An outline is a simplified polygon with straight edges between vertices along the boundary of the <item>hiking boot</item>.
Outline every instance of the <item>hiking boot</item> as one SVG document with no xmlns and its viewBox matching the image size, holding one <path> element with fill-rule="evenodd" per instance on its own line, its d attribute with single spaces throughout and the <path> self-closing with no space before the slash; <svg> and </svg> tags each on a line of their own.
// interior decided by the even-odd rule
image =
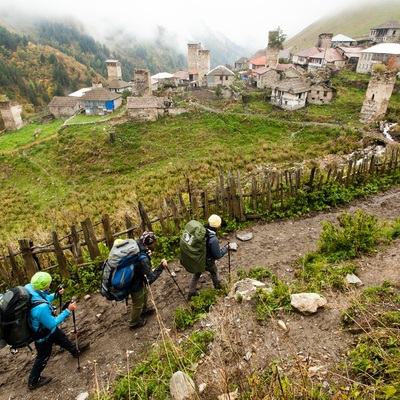
<svg viewBox="0 0 400 400">
<path fill-rule="evenodd" d="M 138 328 L 143 327 L 147 322 L 148 321 L 144 318 L 142 319 L 140 319 L 138 323 L 134 325 L 130 325 L 129 328 L 130 330 L 134 330 Z"/>
<path fill-rule="evenodd" d="M 145 310 L 147 311 L 142 312 L 141 315 L 142 316 L 149 316 L 154 314 L 155 310 L 155 308 L 153 307 L 149 307 Z"/>
<path fill-rule="evenodd" d="M 71 353 L 74 358 L 78 358 L 82 353 L 90 347 L 90 343 L 86 342 L 87 343 L 81 343 L 83 344 L 79 345 L 78 350 L 75 349 L 75 350 L 71 352 Z"/>
<path fill-rule="evenodd" d="M 34 383 L 29 382 L 28 384 L 28 388 L 29 390 L 33 390 L 37 388 L 41 387 L 49 383 L 52 379 L 52 377 L 47 377 L 41 376 L 43 377 L 39 377 L 38 381 Z"/>
<path fill-rule="evenodd" d="M 187 295 L 188 301 L 190 301 L 192 297 L 200 295 L 199 294 L 199 292 L 195 291 L 197 292 L 189 292 L 188 297 Z"/>
</svg>

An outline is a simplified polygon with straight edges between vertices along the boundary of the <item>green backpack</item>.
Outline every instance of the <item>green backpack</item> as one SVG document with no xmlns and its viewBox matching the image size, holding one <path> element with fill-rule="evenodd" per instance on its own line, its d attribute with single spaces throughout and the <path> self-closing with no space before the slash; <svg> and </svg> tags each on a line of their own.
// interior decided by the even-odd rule
<svg viewBox="0 0 400 400">
<path fill-rule="evenodd" d="M 206 228 L 198 221 L 192 220 L 186 224 L 180 240 L 180 263 L 188 272 L 193 273 L 204 272 L 206 265 L 206 250 L 208 237 Z"/>
</svg>

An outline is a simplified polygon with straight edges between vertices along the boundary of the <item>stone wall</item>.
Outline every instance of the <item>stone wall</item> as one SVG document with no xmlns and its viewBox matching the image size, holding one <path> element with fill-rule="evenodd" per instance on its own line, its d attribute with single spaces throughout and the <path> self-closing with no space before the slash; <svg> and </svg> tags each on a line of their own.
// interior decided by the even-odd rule
<svg viewBox="0 0 400 400">
<path fill-rule="evenodd" d="M 137 96 L 150 96 L 152 95 L 150 71 L 147 69 L 135 69 L 134 72 L 134 76 L 132 88 L 132 95 Z"/>
</svg>

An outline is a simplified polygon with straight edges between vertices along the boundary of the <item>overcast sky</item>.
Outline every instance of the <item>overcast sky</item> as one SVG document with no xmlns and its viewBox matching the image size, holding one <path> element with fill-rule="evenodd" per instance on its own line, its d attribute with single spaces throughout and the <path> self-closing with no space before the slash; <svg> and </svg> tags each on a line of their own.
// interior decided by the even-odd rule
<svg viewBox="0 0 400 400">
<path fill-rule="evenodd" d="M 206 0 L 195 2 L 187 2 L 183 0 L 171 0 L 167 1 L 155 0 L 109 0 L 101 1 L 85 0 L 69 0 L 65 1 L 49 0 L 0 0 L 0 10 L 6 6 L 12 14 L 12 8 L 25 11 L 32 15 L 38 14 L 45 17 L 58 16 L 72 16 L 78 19 L 93 32 L 93 26 L 97 29 L 98 36 L 108 32 L 110 27 L 123 26 L 134 33 L 141 32 L 148 37 L 154 32 L 154 27 L 160 25 L 174 32 L 178 32 L 184 35 L 186 41 L 198 41 L 192 32 L 205 24 L 212 30 L 221 32 L 235 43 L 242 46 L 251 43 L 256 49 L 266 47 L 267 43 L 268 31 L 275 29 L 279 26 L 288 39 L 296 34 L 318 19 L 330 13 L 339 11 L 355 4 L 362 4 L 372 0 L 334 0 L 330 2 L 319 0 L 284 0 L 279 1 L 263 0 L 240 1 L 230 0 Z"/>
</svg>

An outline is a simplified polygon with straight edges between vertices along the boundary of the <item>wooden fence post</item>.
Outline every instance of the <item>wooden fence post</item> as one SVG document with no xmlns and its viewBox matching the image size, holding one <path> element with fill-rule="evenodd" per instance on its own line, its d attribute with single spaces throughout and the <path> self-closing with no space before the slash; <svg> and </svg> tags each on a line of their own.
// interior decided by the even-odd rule
<svg viewBox="0 0 400 400">
<path fill-rule="evenodd" d="M 125 216 L 125 224 L 127 232 L 128 238 L 133 239 L 134 239 L 133 226 L 130 216 L 126 213 Z"/>
<path fill-rule="evenodd" d="M 104 214 L 101 219 L 107 247 L 111 250 L 111 249 L 113 246 L 114 239 L 112 234 L 111 227 L 110 219 L 108 214 Z"/>
<path fill-rule="evenodd" d="M 27 275 L 28 280 L 30 280 L 34 274 L 38 271 L 38 268 L 35 260 L 31 251 L 31 248 L 29 240 L 25 239 L 19 239 L 18 242 L 19 242 L 20 250 L 21 250 L 25 265 L 25 268 Z"/>
<path fill-rule="evenodd" d="M 177 234 L 180 232 L 180 219 L 178 209 L 172 197 L 170 199 L 171 208 L 173 216 L 174 222 L 174 233 Z"/>
<path fill-rule="evenodd" d="M 152 225 L 150 220 L 145 210 L 141 201 L 139 201 L 138 205 L 139 213 L 141 220 L 141 227 L 143 231 L 153 231 Z"/>
<path fill-rule="evenodd" d="M 9 258 L 12 270 L 13 275 L 17 278 L 18 283 L 21 284 L 21 285 L 26 283 L 26 277 L 22 272 L 18 266 L 18 264 L 16 261 L 13 250 L 9 245 L 8 248 Z"/>
<path fill-rule="evenodd" d="M 76 226 L 71 226 L 71 251 L 74 258 L 76 264 L 82 264 L 84 260 L 83 261 L 83 257 L 79 239 L 79 235 Z"/>
<path fill-rule="evenodd" d="M 57 259 L 59 272 L 62 278 L 68 278 L 71 276 L 70 275 L 67 268 L 67 263 L 66 258 L 60 245 L 58 237 L 56 232 L 54 230 L 51 235 L 52 235 L 53 246 L 54 246 L 56 257 Z"/>
<path fill-rule="evenodd" d="M 188 222 L 189 220 L 189 213 L 187 208 L 184 202 L 182 192 L 179 192 L 178 197 L 179 197 L 180 207 L 182 215 L 183 218 L 185 222 Z"/>
<path fill-rule="evenodd" d="M 86 218 L 81 224 L 86 244 L 92 261 L 96 260 L 101 255 L 100 252 L 95 234 L 90 218 Z"/>
</svg>

